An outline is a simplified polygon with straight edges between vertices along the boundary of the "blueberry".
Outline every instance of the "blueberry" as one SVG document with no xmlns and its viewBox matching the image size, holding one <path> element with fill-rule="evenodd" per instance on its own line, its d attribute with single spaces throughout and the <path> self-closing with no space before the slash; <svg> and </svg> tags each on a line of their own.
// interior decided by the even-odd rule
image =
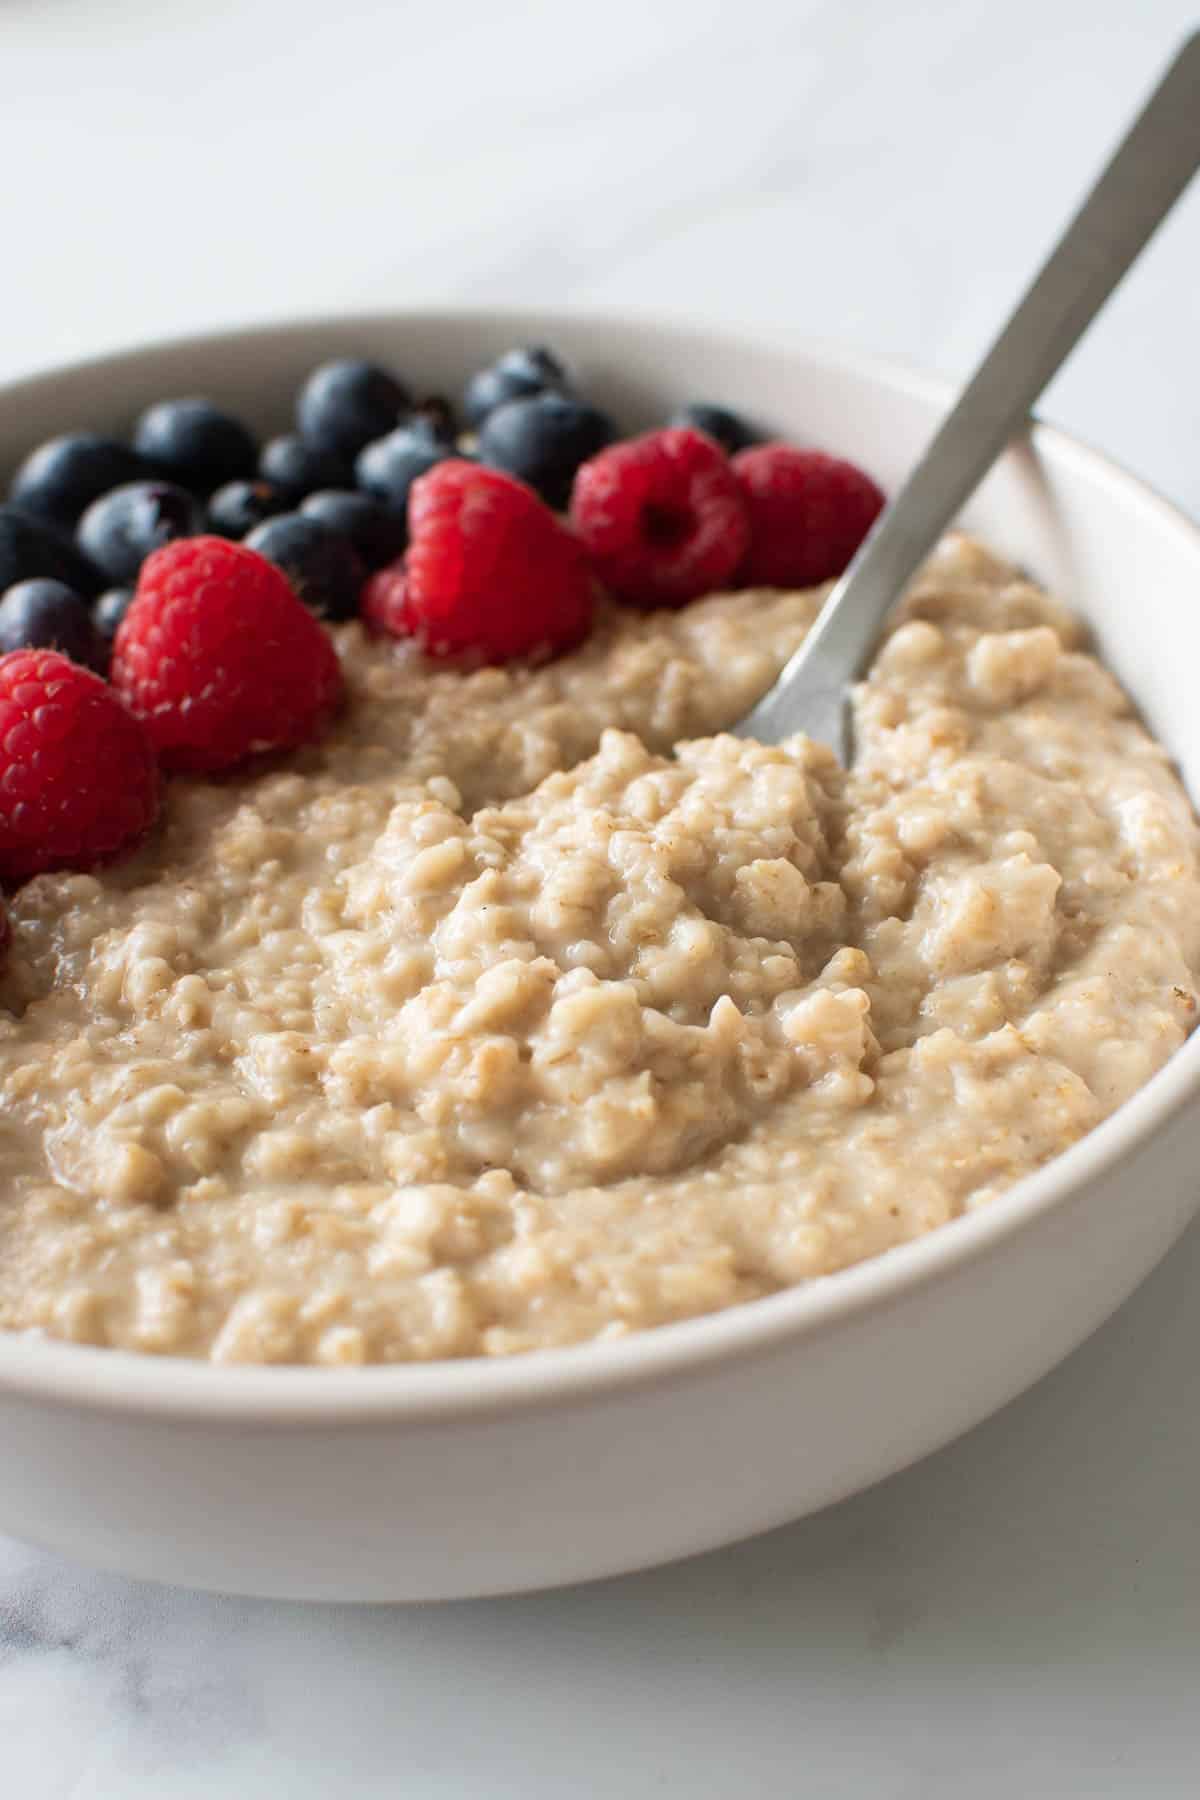
<svg viewBox="0 0 1200 1800">
<path fill-rule="evenodd" d="M 569 391 L 571 383 L 563 365 L 549 349 L 541 346 L 529 346 L 507 351 L 497 362 L 478 372 L 469 382 L 464 395 L 464 409 L 470 423 L 477 428 L 491 412 L 509 401 L 547 391 Z"/>
<path fill-rule="evenodd" d="M 46 576 L 61 581 L 78 593 L 90 598 L 104 586 L 102 573 L 70 540 L 42 521 L 32 518 L 12 505 L 0 505 L 0 593 L 24 579 Z"/>
<path fill-rule="evenodd" d="M 452 445 L 458 437 L 458 426 L 453 407 L 448 399 L 441 395 L 430 395 L 413 406 L 408 423 L 413 424 L 423 420 L 438 440 Z"/>
<path fill-rule="evenodd" d="M 94 603 L 92 609 L 92 620 L 96 633 L 105 645 L 109 645 L 134 596 L 134 590 L 130 587 L 117 587 L 106 590 Z"/>
<path fill-rule="evenodd" d="M 446 432 L 437 414 L 424 408 L 414 409 L 390 437 L 400 432 L 407 433 L 413 441 L 449 454 L 459 454 L 454 436 Z"/>
<path fill-rule="evenodd" d="M 96 638 L 87 602 L 66 584 L 50 578 L 32 578 L 10 587 L 0 600 L 0 654 L 27 647 L 56 649 L 81 666 L 96 668 L 103 660 Z"/>
<path fill-rule="evenodd" d="M 740 416 L 726 408 L 706 403 L 692 403 L 678 409 L 672 416 L 669 422 L 672 427 L 687 427 L 701 431 L 714 439 L 731 455 L 743 449 L 764 441 L 762 433 Z"/>
<path fill-rule="evenodd" d="M 407 546 L 406 518 L 365 493 L 347 491 L 325 490 L 310 495 L 302 503 L 299 513 L 348 539 L 369 569 L 379 568 L 395 560 Z"/>
<path fill-rule="evenodd" d="M 259 457 L 259 475 L 272 483 L 293 505 L 310 493 L 322 488 L 343 488 L 350 485 L 352 478 L 350 463 L 335 451 L 307 441 L 295 433 L 274 438 L 264 445 Z"/>
<path fill-rule="evenodd" d="M 224 485 L 211 496 L 207 507 L 209 527 L 217 534 L 232 539 L 241 539 L 251 530 L 266 519 L 284 512 L 291 504 L 291 499 L 268 480 L 238 480 Z"/>
<path fill-rule="evenodd" d="M 508 402 L 489 415 L 478 436 L 481 461 L 518 477 L 536 489 L 551 507 L 562 510 L 568 502 L 573 478 L 579 466 L 615 439 L 613 420 L 597 409 L 563 393 L 547 392 Z"/>
<path fill-rule="evenodd" d="M 10 500 L 19 508 L 69 532 L 90 502 L 111 488 L 136 479 L 147 473 L 141 459 L 130 446 L 93 432 L 81 431 L 57 437 L 36 448 L 19 467 L 11 485 Z"/>
<path fill-rule="evenodd" d="M 285 513 L 264 522 L 249 534 L 245 544 L 278 566 L 284 572 L 301 601 L 317 616 L 334 621 L 351 617 L 357 612 L 360 592 L 367 570 L 347 538 L 332 531 L 318 521 L 297 513 Z"/>
<path fill-rule="evenodd" d="M 99 566 L 108 584 L 119 586 L 134 582 L 143 561 L 154 550 L 174 539 L 195 535 L 204 529 L 204 512 L 192 494 L 167 481 L 140 481 L 118 487 L 90 504 L 78 527 L 78 546 Z"/>
<path fill-rule="evenodd" d="M 389 431 L 409 408 L 410 396 L 404 385 L 382 367 L 363 360 L 341 359 L 321 365 L 308 377 L 297 400 L 297 419 L 301 434 L 310 442 L 323 447 L 352 460 L 365 445 Z"/>
<path fill-rule="evenodd" d="M 356 460 L 355 473 L 359 487 L 397 512 L 404 513 L 412 483 L 436 464 L 456 454 L 453 446 L 438 438 L 428 421 L 415 418 L 364 448 Z"/>
<path fill-rule="evenodd" d="M 189 397 L 158 402 L 141 415 L 134 429 L 134 446 L 154 472 L 205 497 L 226 482 L 255 474 L 257 450 L 254 438 L 242 423 L 203 398 Z"/>
</svg>

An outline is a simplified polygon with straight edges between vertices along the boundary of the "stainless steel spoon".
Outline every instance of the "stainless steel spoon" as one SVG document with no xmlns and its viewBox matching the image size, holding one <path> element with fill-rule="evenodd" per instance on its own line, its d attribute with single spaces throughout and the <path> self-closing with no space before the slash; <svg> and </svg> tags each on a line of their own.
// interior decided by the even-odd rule
<svg viewBox="0 0 1200 1800">
<path fill-rule="evenodd" d="M 1200 35 L 1198 31 L 1186 41 L 909 478 L 882 514 L 826 601 L 810 633 L 770 690 L 733 730 L 738 735 L 773 743 L 799 731 L 830 745 L 844 762 L 852 755 L 849 684 L 864 671 L 886 615 L 914 571 L 1028 415 L 1029 409 L 1200 166 Z"/>
</svg>

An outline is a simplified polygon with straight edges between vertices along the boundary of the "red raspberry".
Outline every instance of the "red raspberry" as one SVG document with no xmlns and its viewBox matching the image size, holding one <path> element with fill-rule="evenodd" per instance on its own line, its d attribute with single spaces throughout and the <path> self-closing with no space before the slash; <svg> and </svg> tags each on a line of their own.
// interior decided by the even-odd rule
<svg viewBox="0 0 1200 1800">
<path fill-rule="evenodd" d="M 570 520 L 598 576 L 619 599 L 644 607 L 678 606 L 727 584 L 741 561 L 749 539 L 745 507 L 725 453 L 711 438 L 690 428 L 666 428 L 607 448 L 582 465 L 576 476 L 570 504 Z"/>
<path fill-rule="evenodd" d="M 591 580 L 578 545 L 540 498 L 522 482 L 499 471 L 458 459 L 447 459 L 416 480 L 410 492 L 406 611 L 412 627 L 430 653 L 475 652 L 488 662 L 498 662 L 544 650 L 559 651 L 579 641 L 588 630 L 592 608 Z"/>
<path fill-rule="evenodd" d="M 313 739 L 337 707 L 342 686 L 340 665 L 329 636 L 296 596 L 283 573 L 255 551 L 217 537 L 203 536 L 173 541 L 153 553 L 143 564 L 134 597 L 114 638 L 111 679 L 118 693 L 145 724 L 161 762 L 170 769 L 210 773 L 230 768 L 254 754 L 291 748 Z"/>
<path fill-rule="evenodd" d="M 399 637 L 413 636 L 413 623 L 408 609 L 407 570 L 405 560 L 401 558 L 372 574 L 365 583 L 360 595 L 360 615 L 369 631 Z"/>
<path fill-rule="evenodd" d="M 868 476 L 851 463 L 817 452 L 774 442 L 742 450 L 731 461 L 749 513 L 751 535 L 749 551 L 740 574 L 745 583 L 755 585 L 808 587 L 838 576 L 844 571 L 884 504 L 884 495 Z"/>
<path fill-rule="evenodd" d="M 0 657 L 0 879 L 13 885 L 47 869 L 87 869 L 110 858 L 142 836 L 156 818 L 160 786 L 153 751 L 144 729 L 124 708 L 103 680 L 55 651 L 16 650 Z"/>
</svg>

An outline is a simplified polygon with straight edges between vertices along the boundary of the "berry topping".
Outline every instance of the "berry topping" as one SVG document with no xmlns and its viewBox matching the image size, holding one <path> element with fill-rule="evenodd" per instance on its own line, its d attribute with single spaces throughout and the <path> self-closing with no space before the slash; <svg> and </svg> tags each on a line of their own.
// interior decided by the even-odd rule
<svg viewBox="0 0 1200 1800">
<path fill-rule="evenodd" d="M 746 512 L 731 466 L 718 445 L 702 434 L 686 428 L 665 428 L 605 449 L 579 469 L 571 498 L 570 521 L 598 576 L 618 598 L 641 607 L 677 606 L 727 585 L 745 554 L 749 533 Z"/>
<path fill-rule="evenodd" d="M 457 458 L 440 464 L 414 483 L 409 512 L 410 546 L 407 561 L 407 613 L 414 631 L 432 654 L 469 652 L 491 662 L 567 647 L 585 635 L 591 616 L 591 584 L 579 546 L 529 487 L 502 473 Z"/>
<path fill-rule="evenodd" d="M 762 434 L 741 416 L 722 406 L 698 402 L 683 406 L 672 415 L 669 424 L 674 427 L 684 427 L 701 431 L 716 441 L 730 455 L 762 441 Z"/>
<path fill-rule="evenodd" d="M 87 506 L 101 494 L 118 485 L 133 481 L 147 473 L 141 458 L 129 446 L 94 432 L 81 431 L 55 438 L 38 447 L 22 463 L 13 480 L 10 497 L 15 506 L 69 532 Z"/>
<path fill-rule="evenodd" d="M 363 360 L 341 359 L 319 366 L 307 379 L 297 400 L 297 420 L 301 434 L 311 443 L 329 449 L 347 460 L 353 459 L 367 443 L 386 434 L 406 412 L 411 399 L 404 385 L 382 367 Z"/>
<path fill-rule="evenodd" d="M 342 673 L 330 638 L 294 594 L 282 572 L 246 546 L 207 536 L 169 545 L 148 559 L 114 644 L 111 678 L 114 688 L 144 723 L 159 757 L 166 767 L 202 773 L 227 769 L 258 753 L 288 749 L 314 739 L 339 703 Z"/>
<path fill-rule="evenodd" d="M 271 439 L 264 445 L 259 458 L 259 475 L 273 485 L 293 505 L 317 489 L 346 487 L 351 481 L 350 463 L 334 450 L 307 441 L 298 435 L 290 434 Z"/>
<path fill-rule="evenodd" d="M 0 600 L 0 654 L 24 648 L 54 648 L 81 666 L 98 668 L 104 659 L 97 640 L 87 602 L 65 584 L 45 577 L 31 579 L 11 587 Z"/>
<path fill-rule="evenodd" d="M 448 398 L 439 394 L 429 396 L 414 405 L 410 417 L 410 422 L 422 421 L 439 441 L 454 445 L 458 434 L 458 427 L 453 407 Z"/>
<path fill-rule="evenodd" d="M 210 497 L 207 510 L 209 528 L 218 534 L 233 539 L 241 539 L 265 520 L 287 510 L 292 503 L 289 497 L 279 491 L 269 480 L 239 480 L 225 484 Z"/>
<path fill-rule="evenodd" d="M 92 620 L 95 631 L 105 649 L 105 658 L 107 661 L 107 647 L 111 644 L 117 629 L 133 598 L 134 589 L 127 587 L 110 588 L 96 600 L 92 608 Z"/>
<path fill-rule="evenodd" d="M 424 408 L 415 408 L 397 429 L 410 435 L 415 443 L 462 455 L 468 460 L 474 460 L 465 453 L 458 451 L 455 438 L 444 431 L 436 413 Z"/>
<path fill-rule="evenodd" d="M 95 500 L 80 519 L 77 542 L 111 585 L 125 585 L 135 580 L 143 561 L 152 551 L 177 538 L 192 536 L 203 529 L 204 511 L 191 493 L 168 481 L 138 481 L 115 489 Z"/>
<path fill-rule="evenodd" d="M 266 521 L 248 535 L 246 546 L 277 566 L 286 575 L 295 594 L 314 615 L 331 620 L 350 619 L 358 610 L 360 592 L 367 571 L 348 539 L 310 517 L 292 511 Z"/>
<path fill-rule="evenodd" d="M 254 475 L 257 452 L 254 438 L 242 423 L 203 398 L 189 397 L 158 402 L 141 415 L 134 430 L 134 447 L 155 472 L 204 496 L 230 480 Z"/>
<path fill-rule="evenodd" d="M 364 491 L 387 504 L 391 509 L 403 513 L 407 505 L 409 492 L 414 481 L 438 463 L 456 455 L 454 447 L 438 437 L 430 423 L 422 418 L 414 418 L 364 448 L 356 460 L 355 473 L 358 484 Z"/>
<path fill-rule="evenodd" d="M 351 491 L 326 490 L 309 495 L 300 506 L 301 516 L 312 519 L 349 540 L 368 569 L 375 569 L 393 561 L 401 554 L 407 542 L 407 527 L 403 513 L 393 511 L 369 495 Z"/>
<path fill-rule="evenodd" d="M 562 364 L 549 349 L 537 345 L 509 350 L 493 364 L 477 373 L 468 384 L 464 398 L 464 409 L 470 425 L 479 426 L 492 411 L 510 401 L 547 391 L 568 391 L 571 383 Z"/>
<path fill-rule="evenodd" d="M 751 530 L 750 548 L 740 575 L 746 583 L 773 586 L 810 586 L 841 575 L 884 505 L 884 496 L 874 482 L 854 465 L 813 450 L 773 443 L 740 452 L 731 464 L 747 506 Z"/>
<path fill-rule="evenodd" d="M 62 581 L 76 591 L 89 597 L 99 592 L 104 583 L 101 572 L 84 553 L 42 521 L 30 517 L 10 505 L 0 505 L 0 593 L 22 580 L 44 576 Z"/>
<path fill-rule="evenodd" d="M 360 606 L 360 615 L 371 632 L 400 637 L 413 635 L 414 624 L 408 608 L 406 564 L 402 560 L 379 570 L 369 578 L 363 589 Z"/>
<path fill-rule="evenodd" d="M 566 394 L 549 391 L 507 402 L 490 412 L 479 433 L 479 455 L 482 462 L 501 469 L 527 482 L 556 510 L 566 509 L 573 479 L 580 465 L 613 441 L 616 434 L 612 419 L 595 408 Z"/>
<path fill-rule="evenodd" d="M 13 885 L 47 869 L 88 869 L 132 845 L 151 826 L 157 810 L 159 786 L 154 756 L 145 731 L 98 676 L 51 650 L 17 650 L 0 658 L 0 880 Z"/>
</svg>

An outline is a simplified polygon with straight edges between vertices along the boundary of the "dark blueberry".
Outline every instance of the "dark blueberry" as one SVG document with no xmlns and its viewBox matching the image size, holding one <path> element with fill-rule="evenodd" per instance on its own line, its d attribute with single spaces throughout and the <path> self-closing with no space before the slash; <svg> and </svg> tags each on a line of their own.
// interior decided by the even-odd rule
<svg viewBox="0 0 1200 1800">
<path fill-rule="evenodd" d="M 105 645 L 109 645 L 134 596 L 134 590 L 130 587 L 117 587 L 106 590 L 94 603 L 92 609 L 92 621 L 97 634 Z"/>
<path fill-rule="evenodd" d="M 48 578 L 33 578 L 10 587 L 0 600 L 0 654 L 27 647 L 56 649 L 81 666 L 95 668 L 103 662 L 86 600 L 62 582 Z"/>
<path fill-rule="evenodd" d="M 674 427 L 687 427 L 701 431 L 714 439 L 731 455 L 743 449 L 764 441 L 762 433 L 740 416 L 726 408 L 706 403 L 692 403 L 677 409 L 668 423 Z"/>
<path fill-rule="evenodd" d="M 127 445 L 93 432 L 75 432 L 52 439 L 33 451 L 20 466 L 13 480 L 9 499 L 21 509 L 70 532 L 91 501 L 113 487 L 136 479 L 147 472 L 141 458 Z"/>
<path fill-rule="evenodd" d="M 246 540 L 246 545 L 277 565 L 284 572 L 301 601 L 317 616 L 334 621 L 355 616 L 367 570 L 347 538 L 332 531 L 316 520 L 297 513 L 285 513 L 258 526 Z"/>
<path fill-rule="evenodd" d="M 323 364 L 311 373 L 300 392 L 297 403 L 297 421 L 302 435 L 312 443 L 324 447 L 352 460 L 365 445 L 388 432 L 410 407 L 410 396 L 405 386 L 386 370 L 370 362 L 353 359 L 342 359 Z"/>
<path fill-rule="evenodd" d="M 141 415 L 134 429 L 134 447 L 156 473 L 203 496 L 231 480 L 254 476 L 258 450 L 253 436 L 241 422 L 203 398 L 189 397 L 158 402 Z"/>
<path fill-rule="evenodd" d="M 541 346 L 529 346 L 507 351 L 497 362 L 476 373 L 467 385 L 464 397 L 464 409 L 470 425 L 478 427 L 491 412 L 510 401 L 547 391 L 569 391 L 571 383 L 564 367 L 550 350 Z"/>
<path fill-rule="evenodd" d="M 12 505 L 0 505 L 0 594 L 22 580 L 44 576 L 61 581 L 78 593 L 90 598 L 99 592 L 104 583 L 102 572 L 70 540 L 42 521 L 31 517 Z"/>
<path fill-rule="evenodd" d="M 358 486 L 402 515 L 406 509 L 409 491 L 414 480 L 438 463 L 457 454 L 454 447 L 438 438 L 427 421 L 419 418 L 403 425 L 364 448 L 356 460 L 355 473 Z"/>
<path fill-rule="evenodd" d="M 455 443 L 458 433 L 458 426 L 453 406 L 444 395 L 432 395 L 423 399 L 413 407 L 408 423 L 414 424 L 418 421 L 425 421 L 438 441 L 451 444 Z"/>
<path fill-rule="evenodd" d="M 353 481 L 350 463 L 334 450 L 307 441 L 295 433 L 274 438 L 264 445 L 259 458 L 259 475 L 274 485 L 294 505 L 306 495 L 322 488 L 345 488 Z"/>
<path fill-rule="evenodd" d="M 238 480 L 224 485 L 211 496 L 207 508 L 209 527 L 217 534 L 232 539 L 241 539 L 251 530 L 266 519 L 284 512 L 291 504 L 291 499 L 268 480 Z"/>
<path fill-rule="evenodd" d="M 489 415 L 479 434 L 479 450 L 481 461 L 527 481 L 555 510 L 566 508 L 575 474 L 580 465 L 614 440 L 616 434 L 612 419 L 594 407 L 558 392 L 547 392 L 508 402 Z"/>
<path fill-rule="evenodd" d="M 458 454 L 455 438 L 444 431 L 436 415 L 417 408 L 388 436 L 394 436 L 398 433 L 406 433 L 414 442 L 451 454 Z"/>
<path fill-rule="evenodd" d="M 77 538 L 81 548 L 102 571 L 108 585 L 122 586 L 135 581 L 142 563 L 151 552 L 169 541 L 201 533 L 205 523 L 203 509 L 191 493 L 167 481 L 141 481 L 121 486 L 93 502 L 80 521 Z"/>
<path fill-rule="evenodd" d="M 325 490 L 308 496 L 301 505 L 300 513 L 348 539 L 368 568 L 375 569 L 394 561 L 406 548 L 407 532 L 405 516 L 365 493 L 348 491 Z"/>
</svg>

